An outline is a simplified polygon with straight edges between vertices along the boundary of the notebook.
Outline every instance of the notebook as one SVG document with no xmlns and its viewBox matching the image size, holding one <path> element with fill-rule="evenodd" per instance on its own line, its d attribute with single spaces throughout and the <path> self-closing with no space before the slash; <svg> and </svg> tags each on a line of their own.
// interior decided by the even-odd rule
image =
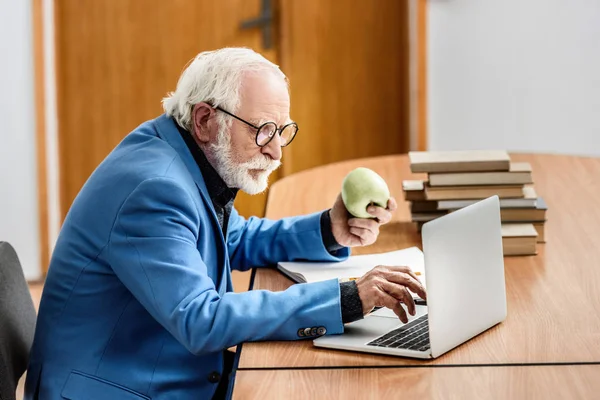
<svg viewBox="0 0 600 400">
<path fill-rule="evenodd" d="M 310 262 L 306 261 L 298 262 L 278 262 L 277 269 L 296 283 L 308 283 L 333 279 L 337 279 L 341 281 L 353 280 L 359 278 L 378 265 L 405 266 L 409 266 L 416 274 L 423 285 L 425 285 L 424 268 L 424 257 L 422 251 L 416 247 L 411 247 L 405 249 L 382 253 L 374 254 L 350 256 L 347 260 L 339 262 Z"/>
</svg>

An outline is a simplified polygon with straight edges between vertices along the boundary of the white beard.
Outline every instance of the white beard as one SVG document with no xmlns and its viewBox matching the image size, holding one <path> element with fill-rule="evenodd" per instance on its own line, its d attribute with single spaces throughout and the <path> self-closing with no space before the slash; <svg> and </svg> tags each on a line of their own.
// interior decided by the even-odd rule
<svg viewBox="0 0 600 400">
<path fill-rule="evenodd" d="M 271 160 L 267 156 L 260 154 L 250 161 L 243 163 L 239 163 L 234 160 L 233 153 L 231 147 L 231 139 L 227 127 L 224 123 L 225 126 L 220 126 L 217 138 L 217 143 L 213 143 L 208 146 L 214 162 L 213 166 L 228 187 L 240 189 L 251 195 L 258 194 L 266 190 L 268 186 L 268 176 L 282 164 L 277 160 Z M 250 174 L 248 170 L 265 170 L 255 177 Z"/>
</svg>

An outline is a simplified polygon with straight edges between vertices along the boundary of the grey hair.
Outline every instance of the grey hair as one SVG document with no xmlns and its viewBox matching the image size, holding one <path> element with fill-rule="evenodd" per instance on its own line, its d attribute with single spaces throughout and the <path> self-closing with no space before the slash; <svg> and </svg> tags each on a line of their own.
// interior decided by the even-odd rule
<svg viewBox="0 0 600 400">
<path fill-rule="evenodd" d="M 193 59 L 184 70 L 180 77 L 175 91 L 168 94 L 162 101 L 164 112 L 176 120 L 178 124 L 188 130 L 192 130 L 192 111 L 195 104 L 206 102 L 214 106 L 220 106 L 230 112 L 236 113 L 240 105 L 240 90 L 243 76 L 246 72 L 269 70 L 279 74 L 287 83 L 287 79 L 278 66 L 251 49 L 245 48 L 224 48 L 219 50 L 202 52 Z M 219 119 L 220 124 L 226 121 L 225 116 Z"/>
</svg>

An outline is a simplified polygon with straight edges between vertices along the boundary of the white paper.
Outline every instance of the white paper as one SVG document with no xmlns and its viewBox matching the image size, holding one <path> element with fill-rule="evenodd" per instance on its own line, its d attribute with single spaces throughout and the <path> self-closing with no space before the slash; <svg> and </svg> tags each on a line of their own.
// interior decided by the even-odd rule
<svg viewBox="0 0 600 400">
<path fill-rule="evenodd" d="M 345 279 L 358 278 L 378 265 L 397 266 L 409 266 L 416 274 L 425 287 L 424 255 L 418 247 L 411 247 L 406 249 L 383 253 L 375 254 L 351 256 L 347 260 L 340 262 L 278 262 L 278 268 L 288 276 L 298 274 L 304 276 L 306 282 L 314 282 L 332 279 Z M 298 282 L 301 280 L 292 278 Z"/>
</svg>

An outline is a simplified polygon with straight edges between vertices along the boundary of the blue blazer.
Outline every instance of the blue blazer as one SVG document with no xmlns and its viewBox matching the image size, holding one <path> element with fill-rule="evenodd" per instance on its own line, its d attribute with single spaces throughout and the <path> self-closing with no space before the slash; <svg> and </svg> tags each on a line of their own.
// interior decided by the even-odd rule
<svg viewBox="0 0 600 400">
<path fill-rule="evenodd" d="M 325 327 L 327 334 L 343 333 L 338 282 L 334 280 L 310 284 L 297 284 L 282 292 L 257 290 L 244 293 L 232 293 L 231 269 L 243 270 L 274 264 L 278 261 L 305 259 L 332 261 L 345 259 L 350 249 L 342 249 L 336 258 L 324 249 L 320 227 L 320 213 L 275 221 L 253 217 L 246 220 L 233 210 L 229 221 L 227 241 L 223 236 L 201 172 L 171 119 L 163 115 L 140 126 L 127 136 L 95 170 L 74 201 L 65 220 L 52 257 L 41 302 L 26 384 L 26 398 L 55 399 L 209 399 L 218 385 L 213 377 L 223 371 L 222 350 L 246 341 L 298 339 L 301 328 Z"/>
</svg>

